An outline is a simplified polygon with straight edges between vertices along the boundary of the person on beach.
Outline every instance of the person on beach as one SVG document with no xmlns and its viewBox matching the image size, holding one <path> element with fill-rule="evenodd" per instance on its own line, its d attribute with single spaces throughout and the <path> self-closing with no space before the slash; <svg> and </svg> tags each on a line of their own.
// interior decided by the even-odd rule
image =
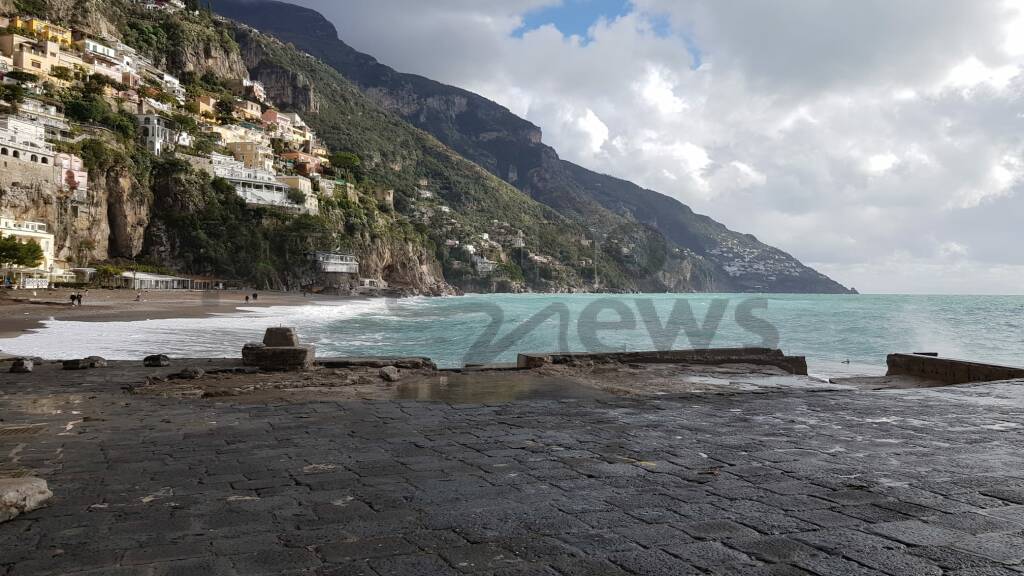
<svg viewBox="0 0 1024 576">
<path fill-rule="evenodd" d="M 257 293 L 253 293 L 252 296 L 253 301 L 259 300 L 258 299 L 258 295 Z"/>
<path fill-rule="evenodd" d="M 74 307 L 76 304 L 76 298 L 75 294 L 72 293 L 69 297 L 72 307 Z"/>
<path fill-rule="evenodd" d="M 140 291 L 138 292 L 137 293 L 135 299 L 136 302 L 141 302 L 142 298 L 142 292 Z"/>
<path fill-rule="evenodd" d="M 251 296 L 247 295 L 245 297 L 245 302 L 247 305 L 250 301 L 250 297 Z"/>
<path fill-rule="evenodd" d="M 76 297 L 78 306 L 81 307 L 83 304 L 83 295 L 82 293 L 78 293 Z"/>
</svg>

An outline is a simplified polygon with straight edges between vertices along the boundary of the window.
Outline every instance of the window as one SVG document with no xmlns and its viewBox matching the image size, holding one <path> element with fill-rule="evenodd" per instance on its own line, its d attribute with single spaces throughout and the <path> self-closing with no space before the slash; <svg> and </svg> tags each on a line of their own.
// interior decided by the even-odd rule
<svg viewBox="0 0 1024 576">
<path fill-rule="evenodd" d="M 45 157 L 44 156 L 41 160 L 42 164 L 47 165 L 48 165 L 48 159 Z"/>
</svg>

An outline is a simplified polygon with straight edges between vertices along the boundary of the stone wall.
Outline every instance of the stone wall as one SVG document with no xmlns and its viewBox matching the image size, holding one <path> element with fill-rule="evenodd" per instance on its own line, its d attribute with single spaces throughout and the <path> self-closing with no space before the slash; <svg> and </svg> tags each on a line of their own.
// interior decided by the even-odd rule
<svg viewBox="0 0 1024 576">
<path fill-rule="evenodd" d="M 938 381 L 953 385 L 977 382 L 986 382 L 1019 379 L 1024 379 L 1024 368 L 1020 368 L 973 362 L 919 354 L 892 354 L 887 357 L 888 376 L 909 376 Z"/>
<path fill-rule="evenodd" d="M 60 172 L 52 165 L 46 165 L 8 157 L 0 157 L 0 187 L 5 188 L 15 186 L 41 186 L 52 187 L 61 185 Z"/>
</svg>

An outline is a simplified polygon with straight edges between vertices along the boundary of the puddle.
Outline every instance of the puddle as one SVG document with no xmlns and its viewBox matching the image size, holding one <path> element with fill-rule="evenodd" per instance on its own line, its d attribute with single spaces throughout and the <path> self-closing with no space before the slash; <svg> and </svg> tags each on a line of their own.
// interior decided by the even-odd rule
<svg viewBox="0 0 1024 576">
<path fill-rule="evenodd" d="M 486 374 L 477 372 L 469 374 L 450 374 L 427 380 L 400 383 L 395 390 L 397 399 L 475 404 L 482 403 L 496 403 L 532 400 L 596 399 L 609 398 L 609 394 L 595 388 L 556 378 L 526 375 L 522 373 L 506 374 Z"/>
</svg>

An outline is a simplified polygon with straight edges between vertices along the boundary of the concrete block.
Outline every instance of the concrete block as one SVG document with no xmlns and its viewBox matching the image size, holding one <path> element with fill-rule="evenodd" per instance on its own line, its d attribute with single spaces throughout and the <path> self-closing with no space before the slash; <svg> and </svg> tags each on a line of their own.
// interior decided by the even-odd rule
<svg viewBox="0 0 1024 576">
<path fill-rule="evenodd" d="M 54 495 L 48 488 L 45 480 L 38 478 L 29 477 L 25 478 L 0 479 L 0 522 L 8 521 L 19 515 L 41 507 Z"/>
<path fill-rule="evenodd" d="M 268 347 L 299 347 L 299 340 L 293 328 L 285 327 L 272 327 L 267 329 L 263 340 L 263 344 Z"/>
<path fill-rule="evenodd" d="M 258 347 L 247 345 L 243 349 L 243 363 L 248 366 L 256 366 L 265 371 L 296 371 L 313 369 L 315 362 L 315 347 L 311 345 L 288 347 L 270 347 L 266 346 Z"/>
</svg>

